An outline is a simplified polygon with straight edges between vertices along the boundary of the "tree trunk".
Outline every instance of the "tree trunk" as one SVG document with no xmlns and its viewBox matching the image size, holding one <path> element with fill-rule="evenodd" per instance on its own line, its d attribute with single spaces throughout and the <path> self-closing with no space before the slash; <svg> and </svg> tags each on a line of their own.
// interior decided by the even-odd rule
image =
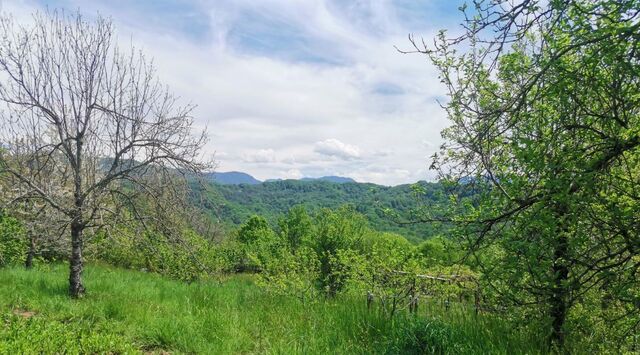
<svg viewBox="0 0 640 355">
<path fill-rule="evenodd" d="M 71 225 L 72 251 L 70 261 L 69 290 L 70 297 L 77 298 L 82 296 L 85 290 L 82 284 L 83 261 L 82 257 L 83 239 L 82 233 L 83 229 L 82 225 L 75 220 Z"/>
<path fill-rule="evenodd" d="M 563 232 L 558 238 L 558 242 L 554 251 L 554 262 L 552 267 L 553 277 L 552 293 L 550 300 L 550 314 L 552 321 L 550 343 L 550 347 L 555 347 L 558 351 L 564 348 L 564 325 L 566 318 L 568 308 L 567 301 L 567 296 L 568 292 L 566 282 L 568 278 L 569 270 L 566 263 L 566 259 L 568 251 L 568 243 L 566 235 Z"/>
<path fill-rule="evenodd" d="M 30 239 L 29 249 L 27 255 L 25 263 L 25 268 L 30 270 L 33 266 L 33 261 L 35 254 L 35 238 L 32 236 Z"/>
<path fill-rule="evenodd" d="M 85 225 L 83 219 L 83 209 L 84 203 L 82 189 L 82 171 L 83 161 L 82 157 L 83 137 L 81 133 L 76 138 L 76 160 L 74 168 L 74 194 L 75 208 L 73 218 L 71 225 L 71 238 L 72 248 L 70 262 L 69 287 L 69 293 L 72 298 L 81 298 L 85 291 L 82 281 L 83 261 L 82 255 L 83 247 L 83 232 Z"/>
</svg>

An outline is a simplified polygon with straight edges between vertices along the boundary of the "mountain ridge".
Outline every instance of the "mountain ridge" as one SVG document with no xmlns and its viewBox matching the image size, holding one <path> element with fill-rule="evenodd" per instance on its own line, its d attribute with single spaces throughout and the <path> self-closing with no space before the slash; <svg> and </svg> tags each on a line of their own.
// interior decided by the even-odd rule
<svg viewBox="0 0 640 355">
<path fill-rule="evenodd" d="M 243 184 L 254 185 L 271 182 L 292 180 L 297 181 L 324 181 L 341 184 L 344 183 L 358 183 L 353 178 L 332 175 L 313 178 L 315 177 L 303 177 L 299 179 L 268 179 L 264 181 L 259 180 L 247 173 L 236 171 L 230 171 L 228 172 L 215 172 L 207 174 L 206 177 L 212 182 L 222 185 L 236 185 Z"/>
<path fill-rule="evenodd" d="M 223 185 L 233 185 L 242 184 L 255 185 L 263 182 L 246 173 L 237 171 L 230 171 L 228 172 L 215 172 L 206 174 L 206 176 L 211 182 Z"/>
</svg>

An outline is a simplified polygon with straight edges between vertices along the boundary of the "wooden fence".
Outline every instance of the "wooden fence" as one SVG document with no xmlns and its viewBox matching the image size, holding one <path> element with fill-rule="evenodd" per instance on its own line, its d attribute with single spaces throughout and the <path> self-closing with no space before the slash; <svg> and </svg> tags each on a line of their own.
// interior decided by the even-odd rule
<svg viewBox="0 0 640 355">
<path fill-rule="evenodd" d="M 449 275 L 441 275 L 415 274 L 403 271 L 393 270 L 389 271 L 382 271 L 375 275 L 371 285 L 379 285 L 381 292 L 376 292 L 373 286 L 366 294 L 366 308 L 371 309 L 377 300 L 381 306 L 393 315 L 398 309 L 405 308 L 411 313 L 417 313 L 421 299 L 441 297 L 446 310 L 454 302 L 469 304 L 473 301 L 475 314 L 486 309 L 482 306 L 482 294 L 478 281 L 474 276 L 453 274 Z M 438 293 L 438 284 L 448 284 L 448 292 L 444 295 Z M 454 295 L 451 290 L 457 290 Z M 457 300 L 451 300 L 456 296 Z"/>
</svg>

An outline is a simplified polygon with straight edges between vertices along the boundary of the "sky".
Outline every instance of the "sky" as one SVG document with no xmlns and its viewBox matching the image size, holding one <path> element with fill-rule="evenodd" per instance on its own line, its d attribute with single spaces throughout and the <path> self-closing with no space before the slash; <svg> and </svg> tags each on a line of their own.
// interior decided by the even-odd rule
<svg viewBox="0 0 640 355">
<path fill-rule="evenodd" d="M 110 17 L 116 25 L 119 42 L 126 46 L 132 44 L 153 58 L 160 78 L 183 102 L 198 105 L 193 114 L 199 127 L 206 127 L 210 140 L 205 149 L 217 162 L 217 171 L 242 171 L 261 179 L 315 177 L 334 175 L 351 177 L 357 181 L 393 185 L 433 179 L 436 173 L 428 170 L 430 158 L 443 142 L 440 133 L 449 123 L 438 101 L 446 102 L 445 88 L 440 82 L 436 70 L 423 55 L 399 53 L 394 47 L 412 49 L 406 36 L 413 34 L 430 42 L 439 29 L 448 29 L 451 34 L 459 31 L 462 16 L 458 9 L 463 0 L 158 0 L 124 1 L 72 0 L 0 0 L 2 10 L 25 22 L 35 10 L 61 8 L 93 16 L 99 14 Z"/>
</svg>

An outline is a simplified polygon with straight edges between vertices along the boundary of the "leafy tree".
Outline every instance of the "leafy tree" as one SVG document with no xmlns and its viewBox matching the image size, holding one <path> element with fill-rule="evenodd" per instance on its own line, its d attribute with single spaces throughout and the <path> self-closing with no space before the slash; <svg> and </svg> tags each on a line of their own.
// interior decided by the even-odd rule
<svg viewBox="0 0 640 355">
<path fill-rule="evenodd" d="M 320 286 L 328 295 L 332 296 L 342 289 L 345 281 L 343 272 L 338 272 L 343 266 L 337 256 L 339 251 L 351 249 L 355 248 L 363 239 L 369 231 L 367 223 L 363 216 L 355 211 L 352 206 L 347 205 L 335 210 L 325 209 L 320 210 L 316 215 L 314 219 L 314 232 L 309 243 L 318 256 L 320 263 Z"/>
<path fill-rule="evenodd" d="M 320 275 L 320 264 L 316 253 L 310 247 L 302 246 L 294 252 L 287 248 L 280 248 L 275 256 L 266 260 L 262 265 L 263 269 L 259 276 L 260 278 L 260 283 L 268 289 L 280 293 L 294 295 L 304 302 L 314 299 L 318 292 L 317 286 Z"/>
<path fill-rule="evenodd" d="M 302 206 L 293 206 L 284 217 L 280 219 L 278 224 L 282 235 L 292 250 L 297 250 L 303 242 L 309 238 L 312 233 L 312 221 L 306 209 Z"/>
<path fill-rule="evenodd" d="M 238 231 L 238 239 L 241 243 L 249 245 L 254 244 L 262 240 L 271 239 L 271 235 L 273 234 L 273 231 L 266 220 L 260 216 L 254 215 L 241 226 Z"/>
<path fill-rule="evenodd" d="M 463 260 L 464 254 L 457 244 L 450 240 L 438 236 L 423 242 L 418 245 L 418 251 L 422 256 L 424 258 L 427 265 L 450 265 L 461 262 Z"/>
<path fill-rule="evenodd" d="M 450 39 L 442 32 L 432 49 L 414 41 L 415 49 L 431 58 L 449 92 L 449 101 L 445 106 L 453 125 L 442 133 L 448 142 L 433 163 L 445 179 L 477 187 L 478 194 L 458 199 L 461 216 L 453 217 L 460 227 L 459 234 L 485 276 L 485 280 L 505 304 L 542 307 L 548 320 L 550 345 L 562 349 L 575 314 L 571 310 L 584 308 L 601 309 L 599 300 L 609 299 L 609 307 L 598 321 L 608 323 L 603 329 L 617 332 L 620 347 L 630 344 L 630 335 L 638 332 L 639 245 L 640 177 L 640 50 L 640 2 L 636 0 L 589 1 L 585 0 L 553 1 L 524 0 L 518 3 L 503 1 L 475 1 L 470 15 L 466 10 L 465 35 Z M 540 314 L 534 308 L 529 315 Z"/>
<path fill-rule="evenodd" d="M 259 216 L 253 216 L 238 229 L 238 240 L 241 244 L 243 249 L 244 259 L 240 267 L 243 270 L 262 271 L 265 265 L 270 263 L 273 259 L 278 257 L 287 247 L 281 238 L 276 234 L 263 217 Z"/>
</svg>

